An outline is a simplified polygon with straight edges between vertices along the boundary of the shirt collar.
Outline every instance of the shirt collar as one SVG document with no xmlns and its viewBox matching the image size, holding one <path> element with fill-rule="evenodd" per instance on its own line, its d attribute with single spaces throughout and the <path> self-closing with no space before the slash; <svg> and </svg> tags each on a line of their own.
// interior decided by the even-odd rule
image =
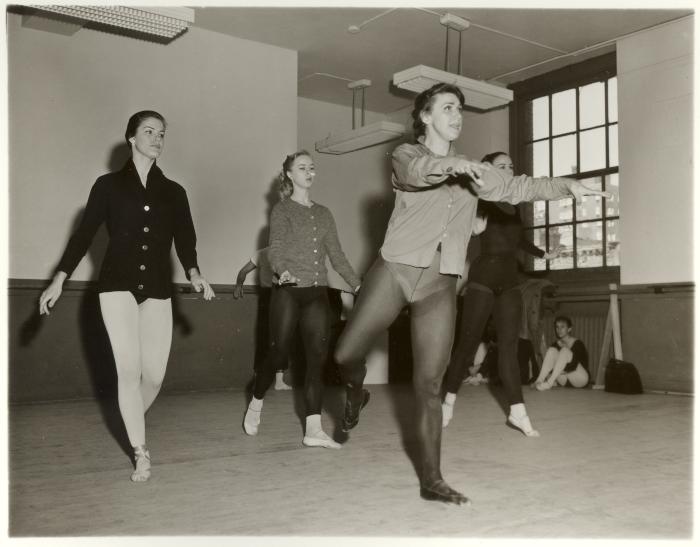
<svg viewBox="0 0 700 547">
<path fill-rule="evenodd" d="M 155 161 L 154 161 L 147 175 L 147 186 L 153 182 L 160 183 L 164 177 L 161 169 L 157 165 Z M 132 157 L 130 157 L 121 170 L 127 177 L 133 177 L 140 185 L 141 182 Z"/>
<path fill-rule="evenodd" d="M 437 154 L 430 149 L 425 145 L 425 136 L 420 136 L 417 140 L 417 145 L 422 151 L 426 152 L 430 155 L 437 158 L 446 157 L 450 157 L 456 155 L 454 142 L 451 142 L 446 156 L 441 155 Z"/>
</svg>

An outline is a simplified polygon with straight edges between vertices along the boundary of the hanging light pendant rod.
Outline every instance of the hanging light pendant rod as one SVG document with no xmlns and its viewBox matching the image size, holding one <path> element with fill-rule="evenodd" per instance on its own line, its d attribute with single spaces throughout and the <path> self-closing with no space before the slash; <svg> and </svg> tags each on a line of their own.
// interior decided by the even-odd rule
<svg viewBox="0 0 700 547">
<path fill-rule="evenodd" d="M 373 84 L 368 78 L 351 82 L 346 86 L 352 90 L 353 97 L 352 100 L 352 130 L 356 129 L 355 115 L 356 109 L 356 97 L 357 91 L 361 91 L 361 127 L 364 127 L 365 123 L 365 89 Z"/>
<path fill-rule="evenodd" d="M 470 27 L 470 23 L 468 20 L 458 17 L 448 13 L 440 18 L 440 23 L 446 27 L 445 57 L 444 66 L 444 71 L 449 72 L 449 46 L 450 30 L 458 32 L 459 39 L 458 43 L 457 74 L 461 76 L 462 70 L 461 56 L 462 50 L 462 32 Z"/>
</svg>

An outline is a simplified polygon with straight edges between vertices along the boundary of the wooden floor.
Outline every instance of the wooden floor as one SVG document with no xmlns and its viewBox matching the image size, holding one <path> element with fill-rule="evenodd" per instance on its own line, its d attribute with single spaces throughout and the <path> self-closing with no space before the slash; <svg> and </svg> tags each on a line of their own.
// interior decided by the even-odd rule
<svg viewBox="0 0 700 547">
<path fill-rule="evenodd" d="M 152 480 L 145 484 L 130 483 L 130 462 L 122 447 L 124 435 L 115 402 L 73 401 L 10 407 L 9 466 L 9 536 L 130 536 L 135 535 L 464 537 L 479 538 L 689 538 L 692 533 L 692 397 L 647 394 L 631 396 L 610 394 L 600 391 L 558 389 L 541 393 L 524 388 L 530 417 L 543 436 L 530 439 L 505 426 L 505 415 L 488 386 L 464 386 L 457 402 L 455 418 L 443 435 L 443 473 L 448 482 L 474 500 L 469 508 L 420 500 L 414 467 L 413 396 L 408 386 L 370 386 L 372 398 L 359 424 L 341 450 L 303 448 L 301 422 L 294 410 L 298 394 L 272 391 L 266 396 L 259 436 L 247 437 L 240 428 L 245 404 L 243 392 L 224 391 L 160 396 L 148 416 L 149 445 L 154 463 Z M 323 418 L 327 432 L 333 432 L 342 408 L 339 388 L 326 390 L 327 411 Z"/>
</svg>

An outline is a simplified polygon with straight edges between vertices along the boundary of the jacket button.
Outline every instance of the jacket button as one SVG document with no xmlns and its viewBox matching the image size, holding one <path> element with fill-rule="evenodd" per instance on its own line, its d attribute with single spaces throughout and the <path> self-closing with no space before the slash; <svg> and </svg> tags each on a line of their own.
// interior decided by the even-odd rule
<svg viewBox="0 0 700 547">
<path fill-rule="evenodd" d="M 144 286 L 141 284 L 140 284 L 136 287 L 140 290 L 143 290 Z"/>
<path fill-rule="evenodd" d="M 148 250 L 148 245 L 145 244 L 141 246 L 142 250 Z"/>
<path fill-rule="evenodd" d="M 139 268 L 142 272 L 143 271 L 146 269 L 146 266 L 144 265 L 140 265 Z"/>
<path fill-rule="evenodd" d="M 147 226 L 143 228 L 143 231 L 147 233 L 150 231 L 149 227 Z"/>
<path fill-rule="evenodd" d="M 150 206 L 149 205 L 145 205 L 144 207 L 144 211 L 148 211 L 150 210 Z"/>
</svg>

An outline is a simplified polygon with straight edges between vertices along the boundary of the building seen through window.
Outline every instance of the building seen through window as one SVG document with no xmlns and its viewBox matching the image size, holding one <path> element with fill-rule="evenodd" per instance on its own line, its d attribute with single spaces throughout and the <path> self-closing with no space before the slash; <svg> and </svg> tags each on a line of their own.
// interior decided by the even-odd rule
<svg viewBox="0 0 700 547">
<path fill-rule="evenodd" d="M 619 266 L 619 199 L 617 79 L 612 68 L 565 86 L 559 85 L 556 91 L 539 90 L 517 104 L 518 142 L 518 170 L 533 176 L 565 176 L 588 181 L 612 194 L 611 199 L 589 196 L 574 205 L 573 199 L 525 204 L 522 208 L 527 237 L 537 246 L 550 251 L 559 248 L 559 257 L 549 262 L 529 256 L 525 258 L 527 270 L 562 270 Z"/>
</svg>

